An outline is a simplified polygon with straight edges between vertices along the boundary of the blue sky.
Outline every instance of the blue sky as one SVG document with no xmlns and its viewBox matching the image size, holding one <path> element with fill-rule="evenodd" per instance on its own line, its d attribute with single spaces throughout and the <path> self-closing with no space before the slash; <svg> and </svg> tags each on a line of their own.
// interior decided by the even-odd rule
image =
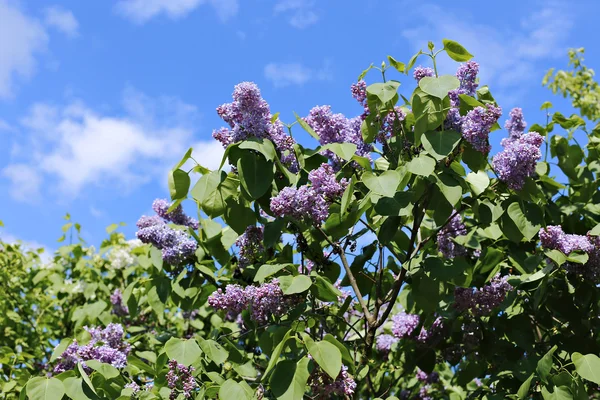
<svg viewBox="0 0 600 400">
<path fill-rule="evenodd" d="M 443 37 L 461 42 L 481 65 L 480 84 L 488 84 L 507 116 L 512 107 L 521 106 L 529 124 L 546 121 L 540 103 L 550 99 L 565 114 L 571 113 L 568 104 L 541 87 L 541 79 L 549 67 L 566 68 L 568 47 L 586 47 L 586 64 L 596 68 L 600 62 L 600 48 L 590 31 L 600 10 L 600 2 L 578 0 L 576 8 L 568 1 L 439 2 L 287 0 L 136 0 L 90 1 L 0 0 L 0 218 L 4 223 L 0 237 L 56 248 L 65 212 L 83 225 L 83 236 L 89 243 L 98 244 L 105 235 L 104 227 L 114 222 L 126 222 L 125 233 L 133 237 L 137 217 L 149 212 L 153 198 L 167 197 L 166 172 L 192 146 L 197 160 L 211 169 L 219 165 L 223 149 L 211 137 L 212 130 L 222 126 L 214 107 L 230 100 L 233 86 L 242 80 L 256 81 L 272 108 L 285 122 L 293 122 L 293 111 L 305 116 L 314 105 L 332 104 L 333 110 L 353 117 L 361 111 L 350 95 L 349 86 L 369 63 L 379 64 L 388 54 L 405 62 L 430 40 L 440 45 Z M 402 77 L 401 93 L 409 95 L 414 87 L 413 79 Z M 439 61 L 442 72 L 453 73 L 457 65 L 446 58 Z M 492 140 L 495 152 L 505 131 L 496 131 Z M 368 83 L 380 80 L 375 72 L 367 76 Z M 305 135 L 296 131 L 303 143 L 310 145 Z"/>
</svg>

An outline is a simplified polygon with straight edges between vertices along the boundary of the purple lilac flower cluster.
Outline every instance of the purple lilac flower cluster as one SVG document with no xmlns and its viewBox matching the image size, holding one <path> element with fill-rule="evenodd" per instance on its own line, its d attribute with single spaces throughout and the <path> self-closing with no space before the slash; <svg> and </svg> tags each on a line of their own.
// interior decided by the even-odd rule
<svg viewBox="0 0 600 400">
<path fill-rule="evenodd" d="M 132 393 L 130 393 L 134 396 L 139 393 L 141 389 L 139 385 L 134 381 L 132 381 L 124 386 L 125 388 L 129 388 L 132 389 Z"/>
<path fill-rule="evenodd" d="M 498 175 L 499 179 L 506 183 L 508 187 L 514 190 L 521 190 L 525 183 L 525 179 L 534 175 L 537 161 L 541 159 L 542 154 L 540 150 L 540 145 L 544 142 L 544 138 L 536 132 L 531 132 L 514 139 L 503 139 L 501 143 L 505 149 L 495 155 L 492 162 L 494 169 Z"/>
<path fill-rule="evenodd" d="M 387 114 L 383 120 L 380 128 L 380 132 L 376 139 L 381 143 L 386 143 L 394 134 L 394 128 L 404 120 L 406 116 L 405 112 L 403 111 L 401 107 L 396 106 L 393 111 Z"/>
<path fill-rule="evenodd" d="M 392 334 L 398 338 L 405 338 L 410 336 L 419 324 L 419 316 L 414 314 L 408 314 L 404 312 L 400 312 L 392 318 Z"/>
<path fill-rule="evenodd" d="M 115 289 L 113 293 L 110 297 L 111 304 L 114 306 L 112 311 L 115 315 L 120 316 L 125 316 L 129 314 L 128 307 L 123 303 L 122 293 L 119 289 Z"/>
<path fill-rule="evenodd" d="M 453 241 L 453 238 L 468 234 L 460 213 L 456 213 L 450 220 L 449 223 L 440 230 L 437 235 L 437 241 L 439 250 L 445 258 L 451 259 L 456 257 L 465 255 L 467 253 L 465 248 Z"/>
<path fill-rule="evenodd" d="M 470 310 L 474 315 L 479 316 L 489 315 L 505 298 L 507 293 L 514 288 L 507 282 L 508 276 L 501 277 L 499 272 L 494 277 L 489 284 L 480 289 L 455 287 L 455 300 L 454 307 L 461 311 Z"/>
<path fill-rule="evenodd" d="M 195 368 L 191 366 L 187 367 L 182 364 L 178 364 L 176 360 L 170 360 L 168 364 L 169 370 L 166 377 L 168 386 L 171 390 L 169 398 L 171 400 L 175 400 L 178 396 L 180 391 L 183 393 L 185 399 L 192 398 L 192 393 L 198 386 L 193 374 Z"/>
<path fill-rule="evenodd" d="M 327 218 L 329 214 L 329 206 L 332 201 L 342 195 L 348 183 L 346 179 L 336 180 L 333 168 L 327 164 L 322 164 L 318 169 L 314 170 L 309 173 L 309 180 L 312 186 L 304 185 L 298 188 L 288 187 L 283 188 L 278 195 L 271 200 L 270 207 L 271 211 L 278 217 L 289 216 L 293 218 L 300 219 L 306 218 L 317 224 L 324 222 Z"/>
<path fill-rule="evenodd" d="M 194 230 L 197 230 L 199 226 L 199 222 L 195 219 L 190 217 L 185 214 L 181 205 L 178 205 L 175 209 L 170 212 L 168 210 L 170 206 L 169 202 L 165 199 L 157 199 L 153 202 L 152 207 L 156 214 L 164 220 L 175 224 L 189 227 Z"/>
<path fill-rule="evenodd" d="M 280 316 L 284 314 L 292 307 L 296 304 L 298 300 L 297 296 L 285 296 L 282 291 L 277 280 L 275 279 L 268 283 L 265 283 L 259 286 L 248 286 L 244 288 L 236 284 L 227 285 L 224 292 L 221 288 L 209 296 L 208 301 L 209 305 L 218 310 L 226 311 L 229 319 L 235 319 L 243 310 L 248 309 L 253 320 L 259 323 L 266 323 L 271 316 Z"/>
<path fill-rule="evenodd" d="M 568 262 L 565 266 L 569 272 L 581 275 L 594 282 L 600 281 L 600 237 L 589 235 L 566 234 L 560 226 L 548 226 L 540 230 L 539 234 L 542 247 L 552 250 L 558 250 L 567 255 L 574 251 L 582 251 L 588 255 L 588 260 L 584 265 L 580 264 Z"/>
<path fill-rule="evenodd" d="M 182 210 L 174 210 L 175 214 L 166 212 L 164 205 L 165 200 L 156 200 L 153 204 L 154 209 L 158 215 L 154 216 L 142 216 L 137 223 L 138 230 L 136 236 L 144 243 L 149 243 L 162 251 L 162 256 L 164 261 L 174 266 L 179 266 L 188 264 L 192 259 L 199 244 L 185 231 L 178 229 L 174 229 L 167 225 L 167 222 L 182 223 L 186 226 L 194 229 L 198 229 L 198 221 L 183 214 Z"/>
<path fill-rule="evenodd" d="M 446 119 L 446 126 L 460 132 L 463 117 L 461 117 L 459 111 L 460 101 L 459 94 L 465 94 L 471 96 L 475 96 L 476 90 L 478 85 L 476 81 L 477 75 L 479 71 L 479 64 L 473 61 L 471 61 L 460 65 L 456 73 L 456 76 L 459 80 L 460 84 L 459 88 L 448 93 L 450 98 L 451 108 L 448 113 Z"/>
<path fill-rule="evenodd" d="M 429 374 L 428 374 L 417 367 L 417 369 L 416 376 L 419 381 L 431 384 L 432 383 L 437 383 L 439 380 L 439 375 L 438 373 L 434 371 Z"/>
<path fill-rule="evenodd" d="M 55 374 L 74 369 L 78 363 L 81 363 L 85 370 L 89 373 L 91 369 L 85 365 L 85 361 L 94 360 L 112 365 L 117 368 L 124 368 L 127 364 L 127 356 L 130 351 L 130 345 L 123 340 L 124 333 L 123 328 L 120 324 L 111 323 L 104 329 L 83 327 L 91 336 L 90 341 L 84 345 L 79 345 L 75 339 L 57 359 L 58 362 L 53 371 Z"/>
<path fill-rule="evenodd" d="M 409 314 L 405 312 L 401 312 L 392 317 L 392 332 L 395 337 L 400 339 L 407 338 L 412 338 L 422 344 L 432 345 L 441 338 L 444 328 L 443 320 L 440 316 L 436 318 L 429 329 L 422 327 L 417 336 L 413 334 L 420 322 L 420 317 L 415 314 Z"/>
<path fill-rule="evenodd" d="M 238 265 L 240 268 L 244 268 L 256 262 L 265 249 L 263 245 L 264 231 L 264 227 L 248 226 L 242 235 L 237 239 L 235 243 L 239 250 Z"/>
<path fill-rule="evenodd" d="M 351 85 L 351 89 L 352 97 L 363 107 L 364 111 L 360 118 L 364 120 L 369 113 L 369 109 L 367 103 L 367 94 L 366 90 L 367 86 L 365 81 L 361 80 Z"/>
<path fill-rule="evenodd" d="M 526 121 L 524 119 L 523 113 L 521 108 L 513 108 L 509 114 L 509 119 L 505 123 L 505 127 L 509 134 L 509 139 L 518 139 L 524 132 L 527 125 Z"/>
<path fill-rule="evenodd" d="M 285 133 L 283 124 L 279 120 L 271 121 L 272 117 L 268 103 L 264 100 L 257 85 L 252 82 L 243 82 L 235 86 L 233 94 L 233 102 L 224 104 L 217 108 L 218 115 L 228 124 L 230 128 L 222 128 L 213 132 L 213 137 L 225 146 L 250 138 L 261 138 L 270 139 L 280 153 L 282 162 L 293 172 L 298 172 L 298 165 L 293 148 L 295 142 L 293 138 Z"/>
<path fill-rule="evenodd" d="M 376 349 L 380 352 L 384 354 L 390 353 L 392 345 L 398 342 L 398 338 L 392 335 L 386 334 L 379 334 L 376 340 Z"/>
<path fill-rule="evenodd" d="M 343 364 L 341 370 L 335 381 L 319 367 L 315 368 L 309 378 L 309 384 L 314 395 L 313 399 L 323 400 L 332 398 L 332 396 L 346 396 L 351 397 L 355 392 L 357 385 L 352 376 L 348 372 L 348 367 Z"/>
<path fill-rule="evenodd" d="M 373 146 L 366 144 L 363 140 L 360 129 L 362 122 L 362 117 L 357 117 L 349 119 L 342 114 L 333 114 L 331 110 L 331 106 L 326 105 L 324 106 L 317 106 L 311 109 L 308 116 L 303 119 L 315 132 L 319 137 L 319 141 L 321 145 L 333 143 L 354 143 L 357 147 L 356 155 L 369 158 Z M 344 161 L 328 149 L 324 153 L 331 161 L 336 169 L 339 169 Z"/>
<path fill-rule="evenodd" d="M 427 77 L 432 77 L 436 74 L 435 73 L 433 69 L 428 67 L 417 66 L 414 70 L 413 75 L 414 78 L 418 83 L 422 78 Z"/>
<path fill-rule="evenodd" d="M 494 169 L 502 181 L 506 183 L 508 187 L 514 190 L 518 190 L 522 189 L 526 178 L 534 175 L 537 161 L 542 158 L 540 147 L 544 140 L 542 136 L 535 132 L 524 134 L 526 123 L 524 120 L 521 108 L 514 108 L 510 113 L 510 118 L 506 121 L 505 126 L 509 133 L 509 137 L 502 140 L 501 144 L 504 148 L 504 150 L 495 155 L 492 162 Z"/>
<path fill-rule="evenodd" d="M 494 124 L 496 124 L 502 113 L 502 108 L 490 104 L 486 104 L 486 108 L 479 106 L 468 112 L 467 115 L 461 118 L 461 132 L 464 139 L 472 145 L 474 149 L 486 154 L 492 149 L 489 143 L 489 134 Z"/>
</svg>

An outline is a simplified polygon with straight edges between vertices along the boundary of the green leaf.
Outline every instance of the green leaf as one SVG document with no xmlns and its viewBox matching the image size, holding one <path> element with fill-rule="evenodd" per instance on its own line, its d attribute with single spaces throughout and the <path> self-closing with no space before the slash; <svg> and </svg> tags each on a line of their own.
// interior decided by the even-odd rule
<svg viewBox="0 0 600 400">
<path fill-rule="evenodd" d="M 443 75 L 439 77 L 423 77 L 419 82 L 419 86 L 423 92 L 443 100 L 447 95 L 448 97 L 448 92 L 456 89 L 460 86 L 460 82 L 455 76 L 449 75 Z"/>
<path fill-rule="evenodd" d="M 314 274 L 315 280 L 314 288 L 316 292 L 316 297 L 323 301 L 327 301 L 336 302 L 342 294 L 330 281 L 323 277 L 317 274 Z"/>
<path fill-rule="evenodd" d="M 425 133 L 421 138 L 424 149 L 434 158 L 439 161 L 443 159 L 455 149 L 461 139 L 461 135 L 454 131 L 449 130 L 447 131 L 430 131 Z"/>
<path fill-rule="evenodd" d="M 303 356 L 297 363 L 292 360 L 285 360 L 278 363 L 270 379 L 271 390 L 277 399 L 284 400 L 302 400 L 306 391 L 306 387 L 310 373 L 309 372 L 309 359 Z"/>
<path fill-rule="evenodd" d="M 66 349 L 70 344 L 71 344 L 72 340 L 71 338 L 64 338 L 66 339 L 62 339 L 60 343 L 56 346 L 51 356 L 50 361 L 51 362 L 55 361 Z"/>
<path fill-rule="evenodd" d="M 357 150 L 356 144 L 352 143 L 332 143 L 321 146 L 321 150 L 329 150 L 331 151 L 341 158 L 345 160 L 351 160 L 355 154 Z"/>
<path fill-rule="evenodd" d="M 368 95 L 376 96 L 381 102 L 381 103 L 385 104 L 393 99 L 397 94 L 398 87 L 400 86 L 400 83 L 396 81 L 389 81 L 385 83 L 375 83 L 368 86 L 366 90 Z"/>
<path fill-rule="evenodd" d="M 303 340 L 309 353 L 317 363 L 331 378 L 335 380 L 339 374 L 342 366 L 341 352 L 335 345 L 327 341 L 314 342 L 314 341 L 307 333 L 302 333 Z"/>
<path fill-rule="evenodd" d="M 395 68 L 398 72 L 403 73 L 405 72 L 405 64 L 396 60 L 391 56 L 387 56 L 388 60 L 391 66 Z"/>
<path fill-rule="evenodd" d="M 519 388 L 517 395 L 519 399 L 525 399 L 528 395 L 531 383 L 534 377 L 534 374 L 532 373 Z"/>
<path fill-rule="evenodd" d="M 263 196 L 271 186 L 274 177 L 273 164 L 261 157 L 246 151 L 238 161 L 237 165 L 241 183 L 243 187 L 253 199 L 257 199 Z"/>
<path fill-rule="evenodd" d="M 86 394 L 84 390 L 83 381 L 81 378 L 73 377 L 69 377 L 62 381 L 65 389 L 65 393 L 70 399 L 77 400 L 90 400 L 90 397 Z"/>
<path fill-rule="evenodd" d="M 566 261 L 572 262 L 580 264 L 584 264 L 588 262 L 589 257 L 587 253 L 579 252 L 571 252 L 566 259 Z"/>
<path fill-rule="evenodd" d="M 186 197 L 188 193 L 191 181 L 188 173 L 180 169 L 176 169 L 169 174 L 168 179 L 168 183 L 171 199 L 174 200 L 182 199 Z"/>
<path fill-rule="evenodd" d="M 314 138 L 317 140 L 321 140 L 319 136 L 302 118 L 298 116 L 298 114 L 294 112 L 294 114 L 296 118 L 296 120 L 303 129 L 307 132 Z"/>
<path fill-rule="evenodd" d="M 540 108 L 540 110 L 548 109 L 553 107 L 552 103 L 548 101 L 545 101 Z"/>
<path fill-rule="evenodd" d="M 539 360 L 537 364 L 536 371 L 538 375 L 542 381 L 547 382 L 549 377 L 549 375 L 552 369 L 553 359 L 553 355 L 555 351 L 559 348 L 555 345 Z"/>
<path fill-rule="evenodd" d="M 81 363 L 82 362 L 78 362 L 77 367 L 85 385 L 94 393 L 96 393 L 96 391 L 88 375 L 85 371 Z"/>
<path fill-rule="evenodd" d="M 490 184 L 490 180 L 488 174 L 484 171 L 480 171 L 476 172 L 471 172 L 467 175 L 466 180 L 470 187 L 473 195 L 477 196 L 484 192 Z"/>
<path fill-rule="evenodd" d="M 209 339 L 200 341 L 200 346 L 202 350 L 208 358 L 217 364 L 221 364 L 225 362 L 229 356 L 228 351 L 223 348 L 220 344 L 213 340 Z"/>
<path fill-rule="evenodd" d="M 596 236 L 600 236 L 600 224 L 597 224 L 589 233 L 589 235 Z"/>
<path fill-rule="evenodd" d="M 539 231 L 541 227 L 539 220 L 535 214 L 534 216 L 534 209 L 528 210 L 525 214 L 518 202 L 513 202 L 508 206 L 507 213 L 518 229 L 527 241 L 531 240 Z"/>
<path fill-rule="evenodd" d="M 94 360 L 86 360 L 86 365 L 99 373 L 107 379 L 115 378 L 120 375 L 118 369 L 109 364 L 104 363 Z"/>
<path fill-rule="evenodd" d="M 199 358 L 202 353 L 197 343 L 194 339 L 185 340 L 172 337 L 166 343 L 164 348 L 169 359 L 175 360 L 179 363 L 188 366 L 194 363 Z"/>
<path fill-rule="evenodd" d="M 35 377 L 26 384 L 28 398 L 32 400 L 61 400 L 65 392 L 63 382 L 56 378 Z"/>
<path fill-rule="evenodd" d="M 298 275 L 294 277 L 290 276 L 283 276 L 279 277 L 279 283 L 283 293 L 287 295 L 301 293 L 309 289 L 312 284 L 312 280 L 308 276 L 304 275 Z"/>
<path fill-rule="evenodd" d="M 267 377 L 270 371 L 275 367 L 284 348 L 286 343 L 290 338 L 292 334 L 292 330 L 288 330 L 283 337 L 280 342 L 276 345 L 271 354 L 268 365 L 265 371 L 263 377 Z"/>
<path fill-rule="evenodd" d="M 267 161 L 272 161 L 276 159 L 277 155 L 276 150 L 273 144 L 270 140 L 258 138 L 248 138 L 239 144 L 239 149 L 248 149 L 257 151 L 263 155 Z"/>
<path fill-rule="evenodd" d="M 407 216 L 411 214 L 413 206 L 412 202 L 413 196 L 412 192 L 398 192 L 392 197 L 383 197 L 378 200 L 375 206 L 375 211 L 383 216 Z"/>
<path fill-rule="evenodd" d="M 459 62 L 465 62 L 470 60 L 474 56 L 468 52 L 463 46 L 456 42 L 448 39 L 443 39 L 444 49 L 452 60 Z"/>
<path fill-rule="evenodd" d="M 408 164 L 408 171 L 414 174 L 427 177 L 431 175 L 435 168 L 436 163 L 434 159 L 428 156 L 422 154 L 417 157 L 412 159 Z"/>
<path fill-rule="evenodd" d="M 355 180 L 353 176 L 346 188 L 342 197 L 340 212 L 341 215 L 345 214 L 352 199 L 352 198 L 354 191 L 354 184 Z"/>
<path fill-rule="evenodd" d="M 598 385 L 600 385 L 600 358 L 593 354 L 582 355 L 582 354 L 576 352 L 572 354 L 571 358 L 575 366 L 576 371 L 581 377 Z"/>
<path fill-rule="evenodd" d="M 293 264 L 286 263 L 288 264 L 265 264 L 260 267 L 256 274 L 254 278 L 254 282 L 260 282 L 260 283 L 264 282 L 266 278 Z"/>
<path fill-rule="evenodd" d="M 373 68 L 373 64 L 372 63 L 369 67 L 362 71 L 360 75 L 358 76 L 357 80 L 360 81 L 364 78 L 369 71 Z"/>
<path fill-rule="evenodd" d="M 393 197 L 401 180 L 400 174 L 394 170 L 388 170 L 380 175 L 376 175 L 370 172 L 365 172 L 362 176 L 363 183 L 371 190 L 375 193 L 388 197 Z"/>
<path fill-rule="evenodd" d="M 333 335 L 328 333 L 322 338 L 325 340 L 331 343 L 337 347 L 340 351 L 343 360 L 346 364 L 350 366 L 354 365 L 354 360 L 349 351 L 347 347 L 342 343 L 336 339 Z"/>
<path fill-rule="evenodd" d="M 227 379 L 221 386 L 218 393 L 220 399 L 227 399 L 238 400 L 249 399 L 251 398 L 243 387 L 237 382 L 231 379 Z"/>
</svg>

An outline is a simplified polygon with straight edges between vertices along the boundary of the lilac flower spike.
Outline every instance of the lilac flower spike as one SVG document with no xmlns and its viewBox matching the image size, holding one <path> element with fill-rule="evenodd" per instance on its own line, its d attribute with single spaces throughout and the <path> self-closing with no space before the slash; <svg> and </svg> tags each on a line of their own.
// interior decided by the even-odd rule
<svg viewBox="0 0 600 400">
<path fill-rule="evenodd" d="M 540 146 L 544 142 L 544 138 L 536 132 L 532 132 L 517 136 L 515 134 L 515 127 L 511 126 L 512 132 L 510 138 L 503 139 L 501 143 L 504 149 L 493 157 L 492 164 L 494 169 L 498 175 L 499 179 L 506 183 L 508 187 L 514 190 L 521 190 L 525 183 L 526 178 L 534 175 L 537 162 L 542 156 Z"/>
<path fill-rule="evenodd" d="M 422 78 L 427 77 L 433 77 L 435 73 L 433 69 L 428 67 L 417 66 L 414 70 L 413 75 L 414 78 L 418 83 Z"/>
<path fill-rule="evenodd" d="M 466 254 L 466 249 L 462 246 L 454 242 L 452 239 L 458 236 L 466 235 L 467 231 L 460 214 L 456 213 L 449 222 L 449 223 L 440 230 L 437 235 L 437 240 L 439 251 L 447 258 L 451 259 Z"/>
<path fill-rule="evenodd" d="M 486 154 L 492 149 L 489 143 L 489 134 L 493 126 L 498 120 L 502 113 L 502 108 L 487 104 L 485 108 L 480 106 L 468 112 L 466 116 L 462 118 L 461 126 L 461 130 L 463 138 L 472 145 L 474 149 Z"/>
<path fill-rule="evenodd" d="M 419 316 L 414 314 L 408 314 L 404 312 L 400 312 L 391 319 L 393 324 L 392 329 L 392 334 L 398 338 L 405 338 L 410 336 L 419 324 Z"/>
<path fill-rule="evenodd" d="M 470 310 L 474 315 L 479 316 L 489 315 L 505 298 L 508 292 L 514 288 L 507 282 L 508 276 L 501 277 L 498 273 L 489 284 L 480 289 L 455 287 L 455 300 L 454 307 L 461 311 Z"/>
</svg>

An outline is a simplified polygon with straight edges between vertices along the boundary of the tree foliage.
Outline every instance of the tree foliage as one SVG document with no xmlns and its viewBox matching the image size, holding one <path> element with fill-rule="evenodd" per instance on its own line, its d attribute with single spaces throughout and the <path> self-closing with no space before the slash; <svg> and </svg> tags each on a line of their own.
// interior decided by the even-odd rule
<svg viewBox="0 0 600 400">
<path fill-rule="evenodd" d="M 378 68 L 370 66 L 352 87 L 352 94 L 364 108 L 359 116 L 350 119 L 321 106 L 287 126 L 273 114 L 253 83 L 237 85 L 233 102 L 216 109 L 228 125 L 213 134 L 226 148 L 221 168 L 213 172 L 197 163 L 189 150 L 169 175 L 171 201 L 154 201 L 156 215 L 138 220 L 138 240 L 127 242 L 114 225 L 107 228 L 108 237 L 97 251 L 79 239 L 80 225 L 67 220 L 61 240 L 70 240 L 49 260 L 16 244 L 0 243 L 0 360 L 2 397 L 9 399 L 304 399 L 346 398 L 417 399 L 584 399 L 595 398 L 600 381 L 600 313 L 600 193 L 598 189 L 600 125 L 592 126 L 600 116 L 593 102 L 598 86 L 575 52 L 570 53 L 576 72 L 550 72 L 544 83 L 570 97 L 580 113 L 567 118 L 544 103 L 549 119 L 526 132 L 521 110 L 511 110 L 504 134 L 498 122 L 501 112 L 488 87 L 476 82 L 478 66 L 466 48 L 448 39 L 437 52 L 433 43 L 404 63 L 391 57 Z M 460 64 L 456 75 L 437 75 L 436 56 L 443 51 Z M 315 149 L 298 144 L 288 133 L 302 129 L 319 142 Z M 412 72 L 418 83 L 405 90 L 390 74 Z M 502 151 L 490 150 L 488 134 L 503 135 Z M 196 204 L 198 220 L 184 214 L 182 201 Z M 362 79 L 373 76 L 379 70 L 382 81 L 367 85 Z M 431 59 L 433 69 L 413 65 Z"/>
</svg>

